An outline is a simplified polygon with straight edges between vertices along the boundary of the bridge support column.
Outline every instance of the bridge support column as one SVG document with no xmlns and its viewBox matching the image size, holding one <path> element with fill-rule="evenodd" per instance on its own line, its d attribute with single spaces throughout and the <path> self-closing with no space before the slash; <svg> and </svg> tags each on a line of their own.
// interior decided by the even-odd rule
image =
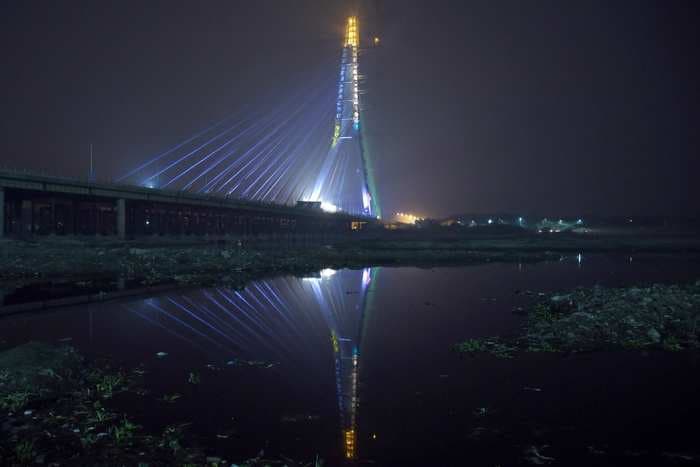
<svg viewBox="0 0 700 467">
<path fill-rule="evenodd" d="M 117 199 L 117 234 L 119 239 L 126 239 L 126 206 L 125 199 Z"/>
<path fill-rule="evenodd" d="M 0 187 L 0 237 L 3 237 L 5 233 L 5 197 L 4 188 Z"/>
</svg>

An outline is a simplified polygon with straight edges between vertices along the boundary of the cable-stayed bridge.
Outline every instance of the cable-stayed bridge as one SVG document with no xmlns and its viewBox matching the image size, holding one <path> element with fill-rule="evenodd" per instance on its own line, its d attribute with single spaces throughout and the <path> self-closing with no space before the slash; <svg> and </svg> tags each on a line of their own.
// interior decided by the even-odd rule
<svg viewBox="0 0 700 467">
<path fill-rule="evenodd" d="M 355 16 L 347 19 L 337 78 L 311 70 L 303 85 L 298 88 L 281 83 L 287 93 L 284 98 L 262 100 L 256 105 L 251 104 L 209 125 L 126 171 L 111 183 L 96 183 L 92 173 L 89 180 L 82 181 L 12 172 L 0 172 L 0 235 L 54 234 L 61 235 L 116 235 L 130 237 L 139 235 L 226 234 L 253 234 L 282 231 L 297 232 L 335 232 L 357 229 L 381 216 L 370 164 L 363 146 L 360 59 L 361 55 L 359 21 Z"/>
<path fill-rule="evenodd" d="M 341 49 L 339 73 L 335 83 L 327 76 L 311 76 L 300 89 L 295 89 L 284 99 L 276 100 L 275 105 L 260 105 L 253 109 L 245 108 L 214 123 L 127 171 L 117 180 L 145 187 L 183 190 L 204 194 L 218 194 L 226 197 L 291 205 L 299 201 L 320 202 L 323 209 L 375 217 L 380 215 L 370 177 L 370 166 L 363 150 L 360 93 L 360 40 L 358 19 L 354 16 L 347 19 L 345 35 Z"/>
</svg>

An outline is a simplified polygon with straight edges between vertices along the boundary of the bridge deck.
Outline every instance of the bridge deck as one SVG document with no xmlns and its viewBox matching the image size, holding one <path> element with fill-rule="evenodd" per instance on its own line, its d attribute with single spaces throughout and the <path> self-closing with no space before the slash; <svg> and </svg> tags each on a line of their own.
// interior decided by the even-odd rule
<svg viewBox="0 0 700 467">
<path fill-rule="evenodd" d="M 61 235 L 118 235 L 123 238 L 144 235 L 170 235 L 197 234 L 225 235 L 229 234 L 244 235 L 279 232 L 342 232 L 360 228 L 373 219 L 342 213 L 330 213 L 284 205 L 262 203 L 230 198 L 107 183 L 96 183 L 64 178 L 0 171 L 0 235 L 56 234 Z"/>
</svg>

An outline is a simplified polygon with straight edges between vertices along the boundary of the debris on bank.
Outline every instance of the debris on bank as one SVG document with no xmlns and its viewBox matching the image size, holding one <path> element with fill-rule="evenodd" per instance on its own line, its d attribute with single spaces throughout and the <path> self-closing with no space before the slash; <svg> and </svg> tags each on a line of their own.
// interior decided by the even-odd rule
<svg viewBox="0 0 700 467">
<path fill-rule="evenodd" d="M 659 349 L 669 351 L 677 351 L 700 348 L 700 280 L 692 284 L 674 285 L 655 284 L 647 287 L 607 288 L 599 286 L 588 288 L 577 288 L 566 293 L 549 294 L 526 310 L 526 323 L 521 335 L 512 339 L 493 337 L 482 339 L 470 339 L 456 345 L 456 350 L 465 353 L 490 353 L 500 357 L 510 358 L 518 351 L 539 352 L 577 352 L 608 349 Z"/>
<path fill-rule="evenodd" d="M 0 256 L 0 284 L 25 284 L 58 279 L 89 285 L 97 278 L 117 278 L 146 285 L 169 283 L 192 285 L 226 284 L 241 287 L 252 278 L 273 274 L 305 274 L 325 268 L 364 267 L 370 264 L 377 265 L 475 264 L 490 261 L 505 261 L 532 262 L 549 259 L 556 255 L 544 249 L 513 250 L 512 245 L 504 250 L 477 250 L 473 242 L 418 242 L 339 241 L 324 247 L 316 243 L 271 243 L 252 242 L 244 245 L 232 239 L 220 242 L 163 240 L 159 241 L 83 241 L 76 239 L 52 239 L 39 241 L 5 241 Z"/>
<path fill-rule="evenodd" d="M 252 467 L 265 465 L 322 466 L 320 459 L 304 463 L 266 457 L 262 451 L 256 458 L 233 464 L 220 457 L 205 453 L 205 449 L 188 443 L 186 435 L 187 424 L 165 426 L 157 433 L 148 433 L 131 414 L 119 412 L 112 408 L 111 399 L 123 392 L 145 397 L 149 392 L 142 390 L 144 371 L 139 368 L 129 371 L 89 362 L 69 346 L 31 342 L 14 348 L 0 352 L 0 465 L 114 465 L 115 460 L 120 465 L 168 466 L 173 465 L 208 466 L 238 465 Z"/>
</svg>

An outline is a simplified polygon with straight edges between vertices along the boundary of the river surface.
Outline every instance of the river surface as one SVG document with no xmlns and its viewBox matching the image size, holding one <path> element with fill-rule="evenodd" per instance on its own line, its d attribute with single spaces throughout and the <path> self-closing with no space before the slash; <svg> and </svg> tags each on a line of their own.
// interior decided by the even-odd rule
<svg viewBox="0 0 700 467">
<path fill-rule="evenodd" d="M 309 460 L 318 455 L 329 465 L 359 464 L 390 465 L 695 465 L 700 462 L 697 429 L 700 412 L 700 360 L 697 354 L 652 352 L 597 352 L 577 355 L 529 354 L 506 360 L 487 355 L 464 357 L 451 350 L 454 344 L 467 338 L 517 334 L 524 318 L 513 310 L 537 300 L 537 294 L 596 284 L 617 286 L 697 280 L 700 276 L 700 262 L 694 258 L 656 257 L 568 256 L 558 261 L 534 264 L 494 264 L 449 268 L 372 268 L 321 272 L 310 277 L 284 277 L 254 282 L 241 291 L 222 288 L 180 290 L 149 297 L 15 315 L 0 319 L 0 349 L 33 340 L 70 343 L 86 356 L 108 359 L 127 368 L 144 365 L 148 389 L 155 395 L 182 394 L 175 402 L 152 403 L 133 395 L 114 400 L 148 430 L 160 432 L 165 424 L 189 423 L 190 441 L 206 447 L 207 454 L 242 460 L 264 453 Z"/>
</svg>

